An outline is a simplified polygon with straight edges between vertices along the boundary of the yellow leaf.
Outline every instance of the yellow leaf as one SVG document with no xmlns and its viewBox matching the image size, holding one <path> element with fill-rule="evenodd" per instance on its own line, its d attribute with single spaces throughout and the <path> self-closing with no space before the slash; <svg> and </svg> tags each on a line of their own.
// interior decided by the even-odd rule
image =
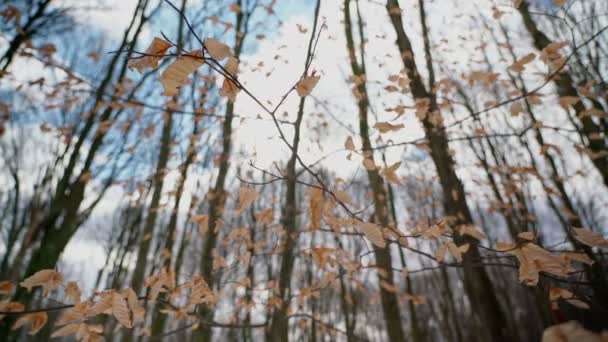
<svg viewBox="0 0 608 342">
<path fill-rule="evenodd" d="M 14 330 L 19 328 L 23 326 L 28 323 L 31 323 L 30 330 L 27 334 L 34 335 L 47 323 L 48 317 L 46 312 L 39 312 L 35 313 L 26 314 L 20 317 L 14 324 L 11 329 Z"/>
<path fill-rule="evenodd" d="M 45 297 L 49 290 L 54 290 L 62 284 L 63 280 L 63 276 L 59 273 L 51 269 L 46 269 L 37 272 L 20 283 L 21 286 L 27 288 L 28 292 L 34 287 L 39 286 L 43 287 L 43 294 Z"/>
<path fill-rule="evenodd" d="M 377 122 L 374 126 L 374 128 L 378 129 L 381 133 L 385 133 L 393 131 L 398 131 L 404 128 L 403 124 L 394 125 L 388 122 Z"/>
<path fill-rule="evenodd" d="M 128 64 L 129 69 L 134 69 L 141 73 L 144 69 L 149 68 L 156 68 L 159 61 L 165 53 L 171 46 L 171 43 L 161 38 L 155 37 L 150 46 L 146 49 L 145 54 L 143 57 L 132 59 Z"/>
<path fill-rule="evenodd" d="M 182 86 L 188 83 L 188 76 L 205 63 L 202 57 L 202 52 L 199 50 L 194 50 L 186 55 L 180 56 L 163 71 L 160 78 L 164 88 L 164 95 L 169 96 L 174 96 L 178 94 L 178 89 Z"/>
<path fill-rule="evenodd" d="M 581 228 L 572 228 L 575 232 L 575 239 L 588 246 L 593 247 L 599 247 L 604 248 L 608 247 L 608 240 L 604 238 L 602 234 L 591 231 L 587 229 Z"/>
<path fill-rule="evenodd" d="M 315 76 L 314 72 L 313 71 L 312 75 L 304 77 L 304 78 L 297 83 L 296 87 L 296 91 L 300 97 L 304 97 L 309 95 L 316 86 L 320 79 L 320 76 Z"/>
<path fill-rule="evenodd" d="M 247 186 L 241 186 L 241 187 L 239 191 L 239 205 L 235 212 L 238 215 L 244 210 L 248 208 L 255 200 L 256 199 L 258 194 L 255 188 Z"/>
<path fill-rule="evenodd" d="M 381 248 L 385 248 L 386 244 L 383 235 L 381 227 L 374 223 L 360 222 L 357 221 L 356 226 L 374 245 Z"/>
<path fill-rule="evenodd" d="M 217 61 L 221 61 L 227 57 L 231 56 L 230 48 L 226 45 L 218 40 L 211 38 L 207 38 L 204 43 L 204 45 L 207 50 L 209 54 L 213 59 Z"/>
</svg>

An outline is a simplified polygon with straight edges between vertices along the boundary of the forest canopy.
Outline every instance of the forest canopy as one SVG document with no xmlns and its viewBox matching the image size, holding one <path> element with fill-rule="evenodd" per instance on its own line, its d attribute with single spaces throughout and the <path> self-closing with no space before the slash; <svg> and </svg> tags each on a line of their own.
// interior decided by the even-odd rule
<svg viewBox="0 0 608 342">
<path fill-rule="evenodd" d="M 608 341 L 608 25 L 606 0 L 7 0 L 0 3 L 0 340 L 13 341 L 455 341 L 528 341 L 561 342 Z"/>
</svg>

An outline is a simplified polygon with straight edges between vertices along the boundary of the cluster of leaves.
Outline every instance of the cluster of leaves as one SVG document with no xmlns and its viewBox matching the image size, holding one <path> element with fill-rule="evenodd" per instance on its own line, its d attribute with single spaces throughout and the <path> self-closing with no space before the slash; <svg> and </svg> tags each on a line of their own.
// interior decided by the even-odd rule
<svg viewBox="0 0 608 342">
<path fill-rule="evenodd" d="M 30 291 L 37 287 L 41 288 L 43 297 L 47 297 L 49 292 L 62 288 L 65 300 L 71 304 L 65 304 L 61 307 L 64 311 L 55 324 L 58 328 L 52 333 L 51 337 L 60 337 L 74 335 L 78 341 L 103 341 L 103 325 L 94 323 L 96 318 L 102 315 L 113 317 L 122 327 L 132 329 L 139 323 L 144 322 L 146 310 L 139 302 L 145 300 L 153 303 L 157 301 L 159 293 L 166 293 L 167 304 L 171 308 L 163 311 L 167 314 L 174 313 L 176 320 L 188 319 L 195 322 L 192 329 L 198 327 L 198 319 L 192 310 L 198 305 L 211 305 L 215 303 L 215 295 L 201 276 L 195 276 L 189 281 L 180 285 L 175 284 L 175 273 L 163 271 L 146 279 L 144 287 L 150 290 L 148 297 L 140 297 L 130 288 L 119 290 L 111 289 L 94 293 L 92 299 L 83 301 L 81 291 L 76 282 L 71 281 L 64 284 L 64 278 L 62 274 L 54 270 L 41 270 L 21 282 L 19 285 Z M 13 324 L 12 329 L 17 329 L 29 325 L 28 334 L 35 335 L 45 326 L 48 320 L 47 309 L 33 310 L 26 311 L 24 304 L 5 299 L 0 302 L 0 320 L 8 314 L 17 314 L 24 312 Z M 1 281 L 0 286 L 0 294 L 9 295 L 15 290 L 15 286 L 7 281 Z M 149 336 L 149 328 L 141 328 L 140 334 Z"/>
</svg>

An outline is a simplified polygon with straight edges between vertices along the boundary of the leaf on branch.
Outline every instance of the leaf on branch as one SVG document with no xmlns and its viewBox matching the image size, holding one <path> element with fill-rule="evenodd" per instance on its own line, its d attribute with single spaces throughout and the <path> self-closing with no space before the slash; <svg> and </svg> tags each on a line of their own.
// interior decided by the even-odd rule
<svg viewBox="0 0 608 342">
<path fill-rule="evenodd" d="M 8 299 L 0 301 L 0 311 L 3 312 L 20 312 L 25 310 L 25 306 L 22 304 L 18 302 L 13 302 Z M 0 319 L 1 321 L 4 316 L 5 315 L 0 315 Z"/>
<path fill-rule="evenodd" d="M 194 50 L 187 54 L 179 57 L 164 70 L 160 78 L 164 88 L 164 95 L 169 96 L 174 96 L 178 94 L 178 89 L 182 86 L 188 84 L 188 76 L 205 63 L 202 57 L 202 52 L 199 50 Z"/>
<path fill-rule="evenodd" d="M 77 323 L 71 323 L 53 332 L 51 336 L 52 338 L 57 337 L 62 337 L 77 333 L 79 331 L 80 327 L 81 324 Z"/>
<path fill-rule="evenodd" d="M 530 63 L 536 59 L 536 54 L 534 53 L 530 53 L 517 60 L 511 65 L 507 68 L 509 69 L 513 71 L 513 72 L 520 73 L 525 70 L 526 66 L 526 65 Z"/>
<path fill-rule="evenodd" d="M 239 215 L 242 211 L 246 209 L 254 202 L 257 197 L 258 194 L 255 188 L 247 186 L 241 186 L 239 192 L 239 205 L 237 209 L 235 211 L 236 215 Z"/>
<path fill-rule="evenodd" d="M 256 214 L 255 216 L 258 221 L 264 224 L 270 224 L 273 222 L 274 218 L 274 212 L 273 208 L 268 208 L 264 210 L 257 213 Z"/>
<path fill-rule="evenodd" d="M 316 76 L 314 71 L 310 76 L 307 76 L 300 80 L 296 85 L 296 91 L 300 97 L 304 97 L 309 95 L 316 86 L 320 79 L 320 76 Z"/>
<path fill-rule="evenodd" d="M 542 337 L 542 342 L 583 342 L 581 341 L 590 342 L 601 342 L 605 340 L 599 335 L 585 329 L 576 321 L 570 321 L 552 326 L 546 329 L 545 330 Z"/>
<path fill-rule="evenodd" d="M 309 191 L 308 196 L 309 207 L 310 213 L 310 226 L 311 230 L 315 231 L 320 229 L 320 222 L 323 214 L 324 204 L 323 190 L 315 187 L 311 187 Z"/>
<path fill-rule="evenodd" d="M 354 151 L 356 149 L 355 145 L 351 136 L 348 136 L 344 144 L 345 149 L 349 150 L 350 151 Z"/>
<path fill-rule="evenodd" d="M 238 93 L 240 89 L 236 83 L 229 78 L 225 78 L 222 85 L 221 89 L 219 91 L 220 96 L 228 97 L 230 101 L 234 102 Z M 236 77 L 238 70 L 239 60 L 233 57 L 230 57 L 224 68 L 225 68 L 226 72 L 233 77 Z"/>
<path fill-rule="evenodd" d="M 602 234 L 591 231 L 587 229 L 581 228 L 572 228 L 575 232 L 575 239 L 588 246 L 593 247 L 608 248 L 608 239 L 604 238 Z"/>
<path fill-rule="evenodd" d="M 81 294 L 81 292 L 76 282 L 71 281 L 67 283 L 64 292 L 66 297 L 72 301 L 72 302 L 76 303 L 80 302 Z"/>
<path fill-rule="evenodd" d="M 139 300 L 135 292 L 130 287 L 120 292 L 126 297 L 129 309 L 132 315 L 132 323 L 134 324 L 138 322 L 143 322 L 145 315 L 145 311 L 144 307 L 139 304 Z"/>
<path fill-rule="evenodd" d="M 332 253 L 336 250 L 334 248 L 322 247 L 316 247 L 311 249 L 311 254 L 315 263 L 316 264 L 318 268 L 322 269 L 326 263 L 330 260 L 329 255 L 330 257 L 330 253 Z"/>
<path fill-rule="evenodd" d="M 38 312 L 34 313 L 26 314 L 17 319 L 11 329 L 14 330 L 20 328 L 30 322 L 30 329 L 28 332 L 29 335 L 34 335 L 40 331 L 44 326 L 47 322 L 48 316 L 46 312 Z"/>
<path fill-rule="evenodd" d="M 0 281 L 0 295 L 7 295 L 12 293 L 15 287 L 13 283 L 9 281 Z"/>
<path fill-rule="evenodd" d="M 378 129 L 381 133 L 385 133 L 393 131 L 398 131 L 404 128 L 404 124 L 402 124 L 394 125 L 388 122 L 377 122 L 374 126 L 374 128 Z"/>
<path fill-rule="evenodd" d="M 221 61 L 228 57 L 232 55 L 228 46 L 220 41 L 216 39 L 211 38 L 207 38 L 204 43 L 204 45 L 209 54 L 213 59 L 217 61 Z"/>
<path fill-rule="evenodd" d="M 334 192 L 334 194 L 338 200 L 345 204 L 352 204 L 352 199 L 350 195 L 346 192 L 341 190 L 338 190 Z"/>
<path fill-rule="evenodd" d="M 396 170 L 400 167 L 401 163 L 402 162 L 397 162 L 388 167 L 384 169 L 383 169 L 382 173 L 384 176 L 389 182 L 397 185 L 402 183 L 401 182 L 399 177 L 396 173 Z"/>
<path fill-rule="evenodd" d="M 533 241 L 535 240 L 536 236 L 537 235 L 533 232 L 523 232 L 516 235 L 520 238 L 524 240 Z"/>
<path fill-rule="evenodd" d="M 161 38 L 155 37 L 152 42 L 146 50 L 144 55 L 140 58 L 132 59 L 128 64 L 129 69 L 133 70 L 134 69 L 141 73 L 141 72 L 147 68 L 151 68 L 153 69 L 157 67 L 159 61 L 166 52 L 171 46 L 171 43 Z"/>
<path fill-rule="evenodd" d="M 53 290 L 57 288 L 62 284 L 63 280 L 63 276 L 58 272 L 54 270 L 50 269 L 46 269 L 37 272 L 20 283 L 21 286 L 26 288 L 30 292 L 33 287 L 40 286 L 43 288 L 43 296 L 46 296 L 50 290 Z"/>
<path fill-rule="evenodd" d="M 463 225 L 459 227 L 461 236 L 462 235 L 466 235 L 465 234 L 473 237 L 480 241 L 486 239 L 487 237 L 486 235 L 474 226 L 472 225 Z"/>
<path fill-rule="evenodd" d="M 567 276 L 571 269 L 568 261 L 558 255 L 551 254 L 550 252 L 535 244 L 531 243 L 528 243 L 520 248 L 513 250 L 507 252 L 514 255 L 515 255 L 520 263 L 519 274 L 519 280 L 530 286 L 534 286 L 538 283 L 539 277 L 539 272 L 544 272 L 560 276 Z"/>
<path fill-rule="evenodd" d="M 583 252 L 563 252 L 559 254 L 562 256 L 567 263 L 571 260 L 577 261 L 588 265 L 591 265 L 595 262 L 588 255 Z"/>
<path fill-rule="evenodd" d="M 84 320 L 88 317 L 101 313 L 102 312 L 96 313 L 92 310 L 94 304 L 90 301 L 85 301 L 75 304 L 75 306 L 67 310 L 66 309 L 57 321 L 56 321 L 55 325 L 59 326 L 64 325 L 70 323 L 77 323 Z"/>
<path fill-rule="evenodd" d="M 118 293 L 114 293 L 112 297 L 112 314 L 117 320 L 120 324 L 127 328 L 132 328 L 131 313 L 128 306 L 127 302 L 124 296 Z"/>
<path fill-rule="evenodd" d="M 374 245 L 380 248 L 386 248 L 386 242 L 385 242 L 381 227 L 374 223 L 362 222 L 357 221 L 356 226 Z"/>
</svg>

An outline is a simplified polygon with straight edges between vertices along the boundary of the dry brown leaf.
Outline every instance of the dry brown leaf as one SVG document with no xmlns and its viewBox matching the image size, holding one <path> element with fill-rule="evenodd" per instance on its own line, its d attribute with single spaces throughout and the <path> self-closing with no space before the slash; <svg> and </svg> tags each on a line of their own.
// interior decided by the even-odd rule
<svg viewBox="0 0 608 342">
<path fill-rule="evenodd" d="M 30 329 L 28 332 L 29 335 L 34 335 L 42 329 L 47 322 L 48 317 L 46 312 L 38 312 L 34 313 L 26 314 L 17 319 L 11 329 L 14 330 L 19 328 L 23 326 L 28 323 L 31 323 Z"/>
<path fill-rule="evenodd" d="M 238 215 L 244 210 L 248 208 L 255 200 L 256 199 L 258 194 L 255 188 L 247 186 L 241 186 L 239 192 L 239 205 L 235 212 L 237 216 Z"/>
<path fill-rule="evenodd" d="M 144 307 L 139 304 L 139 300 L 135 292 L 130 287 L 120 292 L 125 296 L 127 300 L 128 306 L 132 314 L 132 323 L 134 324 L 138 322 L 143 322 L 145 317 L 145 311 Z"/>
<path fill-rule="evenodd" d="M 312 75 L 304 77 L 304 78 L 297 83 L 296 87 L 296 91 L 300 97 L 304 97 L 309 95 L 316 86 L 320 79 L 320 76 L 316 76 L 314 72 L 313 71 Z"/>
<path fill-rule="evenodd" d="M 464 225 L 460 226 L 460 234 L 463 235 L 465 234 L 473 237 L 480 241 L 486 239 L 487 237 L 486 235 L 474 226 L 472 225 Z"/>
<path fill-rule="evenodd" d="M 385 242 L 381 227 L 374 223 L 362 222 L 357 222 L 356 227 L 376 246 L 382 248 L 386 248 L 386 242 Z"/>
<path fill-rule="evenodd" d="M 323 213 L 324 206 L 324 202 L 323 191 L 320 189 L 315 187 L 311 187 L 308 194 L 308 198 L 310 214 L 310 224 L 311 230 L 320 230 L 320 223 Z"/>
<path fill-rule="evenodd" d="M 230 56 L 231 56 L 230 48 L 227 45 L 216 39 L 211 38 L 207 38 L 204 43 L 204 45 L 208 52 L 211 57 L 217 61 L 221 61 Z"/>
<path fill-rule="evenodd" d="M 273 208 L 268 208 L 264 210 L 259 212 L 258 212 L 255 216 L 258 221 L 265 224 L 270 224 L 273 222 L 274 218 L 274 212 Z"/>
<path fill-rule="evenodd" d="M 353 140 L 351 136 L 349 136 L 346 140 L 344 145 L 345 149 L 350 150 L 348 151 L 353 151 L 355 150 L 355 146 Z"/>
<path fill-rule="evenodd" d="M 605 342 L 605 340 L 599 335 L 585 329 L 576 321 L 571 321 L 552 326 L 546 329 L 543 334 L 542 342 Z"/>
<path fill-rule="evenodd" d="M 396 174 L 396 170 L 400 167 L 401 163 L 402 162 L 397 162 L 389 166 L 382 171 L 382 173 L 387 180 L 391 183 L 396 184 L 401 184 L 400 177 Z"/>
<path fill-rule="evenodd" d="M 25 310 L 25 306 L 22 304 L 18 302 L 13 302 L 8 299 L 0 301 L 0 312 L 20 312 Z M 4 316 L 5 315 L 0 315 L 0 319 L 1 321 Z"/>
<path fill-rule="evenodd" d="M 345 204 L 352 204 L 352 199 L 350 195 L 346 192 L 341 190 L 337 190 L 337 191 L 333 192 L 337 199 Z"/>
<path fill-rule="evenodd" d="M 329 261 L 329 254 L 335 251 L 335 249 L 333 248 L 321 247 L 316 247 L 311 249 L 311 254 L 315 263 L 316 264 L 318 268 L 323 268 L 325 264 Z"/>
<path fill-rule="evenodd" d="M 520 238 L 525 240 L 532 241 L 534 240 L 536 236 L 534 232 L 523 232 L 516 235 Z"/>
<path fill-rule="evenodd" d="M 101 313 L 101 312 L 93 314 L 92 310 L 93 304 L 91 301 L 84 301 L 79 303 L 78 303 L 73 307 L 67 310 L 65 310 L 58 320 L 54 324 L 58 326 L 81 321 L 85 320 L 89 315 L 89 314 L 94 315 Z"/>
<path fill-rule="evenodd" d="M 202 52 L 199 50 L 194 50 L 187 54 L 179 57 L 165 69 L 161 75 L 160 79 L 164 89 L 164 95 L 169 96 L 174 96 L 178 94 L 178 89 L 182 86 L 188 84 L 188 76 L 205 63 L 202 57 Z"/>
<path fill-rule="evenodd" d="M 444 260 L 448 250 L 447 247 L 447 245 L 443 244 L 435 251 L 435 257 L 436 261 L 440 263 Z"/>
<path fill-rule="evenodd" d="M 535 60 L 536 56 L 536 54 L 534 53 L 530 53 L 517 60 L 510 66 L 509 65 L 509 69 L 517 73 L 519 73 L 525 70 L 526 64 L 527 64 Z"/>
<path fill-rule="evenodd" d="M 126 299 L 122 295 L 118 293 L 114 293 L 112 297 L 112 314 L 123 327 L 132 328 L 131 313 L 128 306 Z"/>
<path fill-rule="evenodd" d="M 76 282 L 71 281 L 67 283 L 64 292 L 65 292 L 65 296 L 73 302 L 76 303 L 80 302 L 81 294 L 81 292 Z"/>
<path fill-rule="evenodd" d="M 377 122 L 374 126 L 374 128 L 378 129 L 381 133 L 385 133 L 393 131 L 398 131 L 404 128 L 404 124 L 400 124 L 394 125 L 388 122 Z"/>
<path fill-rule="evenodd" d="M 551 254 L 550 252 L 535 244 L 531 243 L 528 243 L 520 248 L 507 252 L 514 255 L 515 255 L 520 263 L 519 272 L 519 280 L 531 286 L 535 286 L 538 282 L 539 278 L 539 272 L 545 272 L 560 276 L 567 276 L 571 269 L 569 262 L 560 256 Z"/>
<path fill-rule="evenodd" d="M 0 295 L 4 295 L 11 294 L 13 291 L 15 287 L 13 283 L 9 281 L 0 281 Z"/>
<path fill-rule="evenodd" d="M 141 72 L 147 68 L 156 68 L 159 61 L 165 53 L 171 46 L 171 43 L 161 38 L 155 37 L 152 42 L 146 50 L 145 55 L 140 58 L 133 59 L 129 61 L 128 66 L 130 69 L 134 69 L 141 73 Z"/>
<path fill-rule="evenodd" d="M 43 296 L 47 295 L 48 291 L 53 290 L 57 288 L 62 284 L 63 280 L 63 276 L 58 272 L 54 270 L 50 269 L 46 269 L 37 272 L 20 283 L 21 286 L 26 288 L 29 292 L 34 287 L 39 286 L 43 287 Z"/>
<path fill-rule="evenodd" d="M 608 239 L 604 238 L 602 234 L 586 229 L 582 228 L 572 228 L 575 232 L 575 239 L 588 246 L 592 247 L 596 247 L 607 248 L 608 246 Z"/>
<path fill-rule="evenodd" d="M 51 337 L 61 337 L 66 336 L 77 333 L 80 327 L 80 323 L 73 323 L 65 326 L 57 330 L 52 333 Z"/>
</svg>

